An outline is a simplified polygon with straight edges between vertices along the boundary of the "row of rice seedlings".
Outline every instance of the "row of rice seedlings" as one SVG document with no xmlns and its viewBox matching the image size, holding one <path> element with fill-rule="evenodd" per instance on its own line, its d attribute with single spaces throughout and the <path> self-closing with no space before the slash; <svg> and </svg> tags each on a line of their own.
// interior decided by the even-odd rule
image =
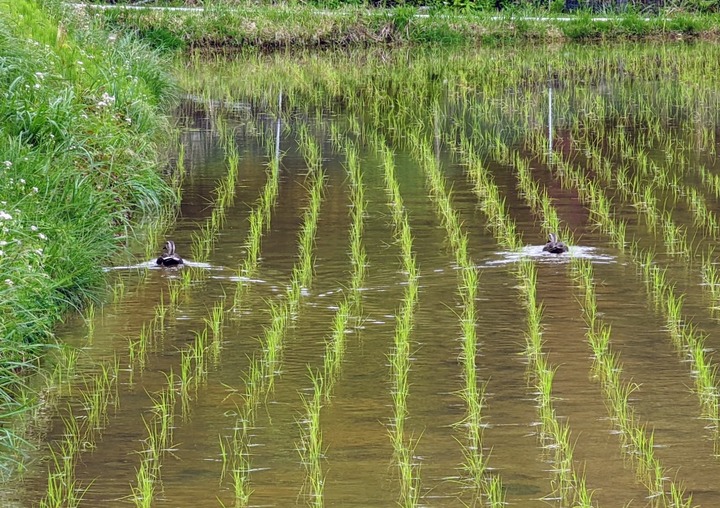
<svg viewBox="0 0 720 508">
<path fill-rule="evenodd" d="M 94 446 L 95 436 L 108 424 L 108 409 L 111 403 L 116 410 L 119 402 L 118 386 L 119 358 L 116 356 L 111 364 L 104 363 L 100 365 L 100 372 L 93 377 L 90 384 L 86 384 L 81 394 L 83 399 L 83 406 L 86 413 L 85 426 L 87 430 L 84 442 L 89 446 Z"/>
<path fill-rule="evenodd" d="M 233 300 L 233 309 L 239 310 L 244 296 L 248 286 L 247 281 L 253 278 L 257 271 L 259 263 L 262 237 L 264 233 L 270 229 L 270 223 L 272 215 L 272 210 L 276 202 L 279 188 L 279 166 L 282 154 L 277 150 L 268 165 L 267 178 L 263 191 L 249 217 L 249 229 L 245 243 L 246 255 L 238 271 L 238 280 Z"/>
<path fill-rule="evenodd" d="M 172 371 L 166 375 L 166 386 L 155 395 L 151 397 L 152 406 L 150 410 L 152 414 L 148 420 L 143 414 L 142 419 L 148 436 L 143 440 L 144 447 L 139 453 L 141 458 L 139 466 L 136 470 L 136 482 L 131 487 L 131 499 L 137 507 L 147 508 L 151 507 L 156 493 L 161 487 L 161 468 L 163 456 L 172 450 L 173 432 L 175 428 L 176 379 Z"/>
<path fill-rule="evenodd" d="M 71 409 L 68 416 L 63 417 L 65 431 L 61 440 L 50 445 L 50 460 L 47 490 L 40 504 L 40 508 L 73 508 L 79 506 L 86 489 L 77 482 L 75 471 L 82 444 L 82 431 Z"/>
<path fill-rule="evenodd" d="M 460 219 L 452 204 L 451 194 L 446 189 L 445 181 L 437 159 L 428 143 L 423 143 L 417 138 L 410 142 L 416 146 L 415 152 L 426 175 L 426 182 L 438 216 L 443 224 L 458 267 L 458 290 L 463 306 L 463 311 L 460 317 L 462 347 L 459 360 L 463 366 L 464 387 L 459 393 L 466 406 L 466 415 L 458 425 L 466 432 L 466 441 L 462 446 L 465 459 L 464 468 L 468 485 L 473 491 L 473 505 L 480 503 L 484 497 L 492 508 L 504 506 L 504 494 L 500 475 L 488 473 L 487 462 L 490 457 L 485 455 L 483 448 L 483 432 L 482 411 L 485 404 L 484 394 L 485 384 L 479 387 L 476 360 L 478 342 L 476 329 L 477 319 L 475 301 L 479 276 L 479 272 L 468 252 L 468 242 L 466 233 L 462 231 Z"/>
<path fill-rule="evenodd" d="M 515 275 L 519 280 L 527 313 L 528 330 L 526 334 L 526 356 L 532 371 L 531 375 L 538 395 L 538 414 L 540 418 L 540 438 L 546 450 L 552 450 L 553 470 L 556 476 L 553 480 L 554 493 L 562 504 L 571 504 L 575 506 L 592 506 L 592 493 L 586 488 L 584 475 L 578 474 L 573 467 L 573 447 L 570 441 L 570 430 L 568 425 L 559 420 L 552 403 L 552 382 L 555 370 L 547 364 L 546 356 L 542 349 L 542 307 L 536 300 L 536 269 L 531 260 L 522 259 Z M 460 151 L 468 165 L 468 171 L 476 186 L 475 190 L 479 198 L 491 196 L 498 201 L 499 192 L 490 175 L 474 154 L 473 141 L 461 134 Z M 503 205 L 499 202 L 494 205 L 483 207 L 489 222 L 503 226 L 493 228 L 496 237 L 506 245 L 521 245 L 521 240 L 506 237 L 510 233 L 514 234 L 514 222 L 506 213 Z M 543 210 L 551 217 L 555 217 L 553 227 L 559 227 L 559 219 L 549 200 L 546 205 L 539 205 L 538 210 Z M 494 145 L 501 148 L 504 144 L 498 138 Z M 508 161 L 511 160 L 510 150 L 500 149 L 507 154 Z M 532 186 L 525 185 L 525 188 L 532 192 Z M 537 193 L 538 203 L 544 200 Z M 516 162 L 523 162 L 516 157 Z"/>
<path fill-rule="evenodd" d="M 505 248 L 516 252 L 522 248 L 522 240 L 517 231 L 515 223 L 507 212 L 505 205 L 505 199 L 501 197 L 499 189 L 493 180 L 492 176 L 478 156 L 470 140 L 463 136 L 459 145 L 453 145 L 453 149 L 457 151 L 462 155 L 464 163 L 467 167 L 467 172 L 474 185 L 474 190 L 478 198 L 482 212 L 486 215 L 488 225 L 499 244 Z"/>
<path fill-rule="evenodd" d="M 352 193 L 351 202 L 350 255 L 352 270 L 349 296 L 339 303 L 333 322 L 333 328 L 331 336 L 326 342 L 322 371 L 310 372 L 313 389 L 312 395 L 301 394 L 305 414 L 298 422 L 301 428 L 301 439 L 297 447 L 306 470 L 306 480 L 304 488 L 310 506 L 321 507 L 324 503 L 323 493 L 324 479 L 321 460 L 324 456 L 320 423 L 320 414 L 323 402 L 329 402 L 334 387 L 339 377 L 346 347 L 346 331 L 348 327 L 352 306 L 357 314 L 360 301 L 360 291 L 364 278 L 366 266 L 366 256 L 362 243 L 362 238 L 365 204 L 364 189 L 357 150 L 350 140 L 338 141 L 345 151 L 347 167 L 351 183 Z"/>
<path fill-rule="evenodd" d="M 350 296 L 356 316 L 359 320 L 360 309 L 361 291 L 366 275 L 367 257 L 363 242 L 364 221 L 366 214 L 366 204 L 362 170 L 360 164 L 357 148 L 348 140 L 345 145 L 347 168 L 351 184 L 351 209 L 350 246 L 350 256 L 352 267 L 352 274 L 350 286 Z"/>
<path fill-rule="evenodd" d="M 317 508 L 324 506 L 324 475 L 321 462 L 324 456 L 320 415 L 324 397 L 327 390 L 324 386 L 325 377 L 320 371 L 314 372 L 310 369 L 310 377 L 313 387 L 312 394 L 301 393 L 302 403 L 304 409 L 302 418 L 297 421 L 300 428 L 300 441 L 296 446 L 306 472 L 305 481 L 302 490 L 308 505 Z"/>
<path fill-rule="evenodd" d="M 717 260 L 712 257 L 711 253 L 707 253 L 702 257 L 701 269 L 702 285 L 706 293 L 708 293 L 710 298 L 709 309 L 711 316 L 717 320 L 720 316 L 720 272 L 717 268 Z"/>
<path fill-rule="evenodd" d="M 143 507 L 152 506 L 155 495 L 161 485 L 161 477 L 160 473 L 163 456 L 172 449 L 173 432 L 175 428 L 175 410 L 178 393 L 180 398 L 181 414 L 184 421 L 189 420 L 192 399 L 197 396 L 198 390 L 206 382 L 209 369 L 208 354 L 218 362 L 222 336 L 222 329 L 224 318 L 223 301 L 219 300 L 212 308 L 208 318 L 204 319 L 205 326 L 201 331 L 195 332 L 195 340 L 181 351 L 180 374 L 176 376 L 172 371 L 165 374 L 166 380 L 165 386 L 155 396 L 151 396 L 151 418 L 142 417 L 147 434 L 144 440 L 144 448 L 138 453 L 141 457 L 140 464 L 136 471 L 136 482 L 131 487 L 131 497 L 136 506 Z M 162 301 L 156 307 L 155 317 L 150 325 L 142 327 L 154 334 L 164 334 L 164 322 L 167 308 Z"/>
<path fill-rule="evenodd" d="M 720 199 L 720 174 L 717 174 L 710 171 L 703 165 L 697 165 L 697 172 L 701 179 L 702 184 L 705 189 L 716 199 Z"/>
<path fill-rule="evenodd" d="M 545 449 L 552 452 L 553 471 L 555 475 L 553 479 L 554 494 L 563 506 L 593 507 L 592 494 L 586 487 L 584 475 L 578 474 L 573 467 L 573 446 L 570 440 L 570 430 L 567 423 L 561 422 L 555 411 L 552 394 L 552 383 L 555 372 L 555 368 L 548 365 L 542 342 L 542 306 L 537 300 L 536 290 L 537 284 L 537 271 L 533 261 L 524 258 L 519 263 L 516 275 L 519 279 L 523 302 L 527 312 L 526 350 L 525 354 L 532 369 L 530 376 L 537 391 L 538 413 L 540 420 L 540 439 Z"/>
<path fill-rule="evenodd" d="M 326 342 L 326 347 L 322 377 L 323 394 L 325 401 L 329 400 L 335 384 L 338 380 L 346 346 L 346 333 L 353 315 L 359 321 L 361 310 L 361 290 L 365 279 L 367 264 L 367 258 L 363 243 L 363 235 L 366 204 L 365 200 L 363 179 L 357 149 L 350 140 L 345 140 L 342 144 L 344 150 L 351 190 L 351 199 L 350 214 L 351 224 L 349 233 L 351 273 L 348 296 L 338 304 L 333 323 L 333 332 L 330 340 Z"/>
<path fill-rule="evenodd" d="M 214 191 L 215 196 L 213 200 L 211 215 L 197 233 L 193 233 L 191 251 L 195 261 L 207 261 L 218 235 L 224 224 L 225 220 L 226 210 L 233 205 L 236 192 L 236 184 L 240 158 L 232 131 L 223 142 L 226 153 L 227 172 L 225 176 L 217 185 Z"/>
<path fill-rule="evenodd" d="M 623 223 L 615 219 L 611 203 L 600 186 L 595 182 L 590 180 L 578 169 L 572 165 L 560 162 L 564 176 L 576 188 L 580 198 L 590 209 L 602 232 L 609 235 L 613 244 L 623 251 L 629 251 L 632 260 L 642 276 L 650 298 L 656 309 L 660 311 L 666 321 L 666 327 L 676 350 L 689 359 L 696 392 L 701 406 L 701 417 L 709 421 L 708 428 L 711 432 L 716 447 L 720 447 L 720 400 L 719 381 L 716 374 L 716 368 L 704 346 L 705 333 L 701 331 L 682 315 L 682 296 L 677 296 L 673 283 L 666 278 L 666 270 L 659 267 L 654 260 L 654 253 L 650 250 L 641 250 L 635 241 L 627 245 L 625 241 L 620 242 L 613 233 L 625 230 Z"/>
<path fill-rule="evenodd" d="M 95 449 L 97 437 L 108 422 L 108 411 L 111 404 L 116 408 L 119 400 L 117 392 L 117 382 L 120 362 L 115 358 L 112 363 L 100 364 L 100 371 L 85 383 L 85 389 L 80 393 L 83 401 L 84 416 L 75 415 L 72 409 L 69 405 L 67 415 L 62 417 L 64 431 L 60 440 L 50 444 L 49 450 L 50 458 L 46 494 L 40 502 L 41 508 L 60 507 L 74 507 L 79 505 L 88 486 L 83 487 L 76 481 L 75 470 L 80 455 L 83 451 Z"/>
<path fill-rule="evenodd" d="M 417 441 L 411 437 L 406 438 L 405 425 L 408 416 L 407 405 L 407 398 L 409 391 L 410 351 L 411 337 L 418 294 L 418 271 L 413 250 L 413 239 L 408 220 L 400 195 L 398 183 L 394 175 L 394 157 L 389 149 L 385 147 L 383 168 L 385 173 L 386 190 L 389 197 L 389 204 L 393 217 L 396 237 L 400 244 L 402 269 L 406 276 L 407 283 L 399 310 L 396 314 L 396 324 L 394 336 L 394 346 L 392 352 L 388 355 L 391 367 L 392 381 L 393 415 L 389 430 L 394 452 L 395 463 L 398 469 L 400 485 L 399 505 L 406 507 L 418 506 L 420 498 L 420 488 L 419 463 L 413 454 Z"/>
<path fill-rule="evenodd" d="M 231 439 L 221 437 L 221 454 L 224 458 L 221 477 L 225 478 L 230 473 L 237 506 L 246 506 L 249 501 L 251 492 L 250 483 L 251 459 L 250 455 L 247 429 L 254 425 L 256 409 L 265 396 L 273 390 L 275 378 L 280 371 L 284 338 L 292 318 L 299 307 L 302 294 L 301 288 L 307 288 L 311 285 L 313 273 L 313 248 L 324 184 L 324 176 L 321 166 L 310 167 L 308 177 L 311 181 L 310 201 L 303 216 L 303 222 L 298 236 L 299 258 L 293 268 L 291 280 L 286 299 L 278 303 L 269 302 L 270 323 L 261 338 L 262 358 L 252 358 L 245 376 L 245 389 L 242 407 L 238 409 L 235 428 L 243 431 L 235 430 Z M 322 482 L 314 481 L 313 485 L 320 487 Z M 313 498 L 322 501 L 322 495 Z M 307 141 L 311 146 L 315 141 Z M 312 463 L 319 467 L 319 462 Z M 321 476 L 314 476 L 317 480 Z"/>
<path fill-rule="evenodd" d="M 694 367 L 696 390 L 700 399 L 703 417 L 710 420 L 710 426 L 714 435 L 718 435 L 718 385 L 713 366 L 704 348 L 704 334 L 682 317 L 682 299 L 675 296 L 675 291 L 672 284 L 665 279 L 666 271 L 659 268 L 654 262 L 654 256 L 651 251 L 640 251 L 636 244 L 631 244 L 630 249 L 634 262 L 643 275 L 646 286 L 655 306 L 663 312 L 673 342 L 680 352 L 689 356 Z M 575 168 L 570 165 L 564 165 L 564 172 L 575 174 L 574 181 L 579 183 L 578 189 L 590 190 L 588 194 L 580 192 L 581 199 L 589 199 L 591 210 L 599 201 L 603 203 L 604 212 L 597 215 L 603 220 L 603 231 L 616 229 L 615 222 L 610 213 L 611 205 L 600 187 L 589 181 Z M 678 228 L 671 224 L 668 211 L 666 214 L 665 236 L 682 237 L 682 233 L 676 233 Z M 704 280 L 712 280 L 712 265 L 706 261 L 702 269 Z M 666 246 L 673 243 L 666 240 Z M 624 249 L 624 243 L 620 247 Z"/>
<path fill-rule="evenodd" d="M 302 124 L 299 130 L 298 141 L 300 149 L 309 169 L 308 176 L 310 180 L 310 201 L 305 211 L 303 223 L 298 237 L 299 241 L 299 260 L 294 269 L 291 291 L 296 295 L 290 298 L 290 302 L 299 302 L 299 297 L 304 289 L 310 288 L 313 272 L 314 260 L 313 255 L 320 205 L 322 201 L 325 177 L 322 167 L 322 158 L 320 146 L 310 134 L 306 125 Z M 293 314 L 298 310 L 294 307 L 290 307 Z"/>
<path fill-rule="evenodd" d="M 639 387 L 633 383 L 622 382 L 622 368 L 617 353 L 612 352 L 610 344 L 610 326 L 604 323 L 598 315 L 592 264 L 587 260 L 573 258 L 571 266 L 572 272 L 583 293 L 580 301 L 587 326 L 586 337 L 593 353 L 593 363 L 592 372 L 601 385 L 612 421 L 617 428 L 622 441 L 621 449 L 632 458 L 638 480 L 648 489 L 650 499 L 663 506 L 680 507 L 692 507 L 692 496 L 686 494 L 683 486 L 669 477 L 668 472 L 661 464 L 654 451 L 654 434 L 644 425 L 639 424 L 629 401 L 630 395 Z"/>
<path fill-rule="evenodd" d="M 622 370 L 617 356 L 609 351 L 609 339 L 610 329 L 600 322 L 596 314 L 596 304 L 592 279 L 592 266 L 589 261 L 574 257 L 572 261 L 573 273 L 576 279 L 582 277 L 581 287 L 585 289 L 585 304 L 583 309 L 588 325 L 587 337 L 594 353 L 593 373 L 600 378 L 611 416 L 618 427 L 623 440 L 621 448 L 635 460 L 637 476 L 648 489 L 651 498 L 662 498 L 667 506 L 691 506 L 691 498 L 685 499 L 683 488 L 667 478 L 654 453 L 652 432 L 648 435 L 645 427 L 637 424 L 634 419 L 632 409 L 628 403 L 628 399 L 635 386 L 631 384 L 623 384 L 620 378 Z M 666 480 L 670 483 L 667 496 L 665 485 Z"/>
<path fill-rule="evenodd" d="M 695 226 L 703 229 L 705 233 L 716 239 L 718 232 L 718 221 L 716 215 L 709 210 L 703 197 L 697 190 L 682 183 L 680 175 L 673 171 L 678 168 L 677 161 L 686 161 L 686 157 L 677 151 L 678 143 L 670 143 L 665 150 L 669 161 L 667 167 L 661 168 L 655 162 L 648 159 L 646 151 L 642 148 L 637 148 L 628 142 L 624 142 L 622 151 L 624 159 L 614 179 L 610 170 L 611 162 L 603 157 L 598 147 L 585 147 L 591 153 L 590 162 L 590 169 L 595 171 L 607 185 L 613 184 L 617 180 L 617 187 L 625 198 L 644 216 L 649 230 L 653 233 L 660 226 L 665 250 L 669 255 L 682 257 L 687 260 L 691 259 L 697 247 L 694 244 L 695 238 L 689 239 L 686 228 L 675 224 L 672 218 L 671 210 L 680 197 L 684 198 L 687 206 L 693 215 Z M 672 196 L 673 202 L 664 204 L 665 211 L 659 207 L 655 194 L 658 190 Z M 627 165 L 631 161 L 635 172 L 628 178 Z M 626 140 L 623 130 L 619 129 L 621 139 Z M 606 170 L 598 171 L 601 167 Z"/>
</svg>

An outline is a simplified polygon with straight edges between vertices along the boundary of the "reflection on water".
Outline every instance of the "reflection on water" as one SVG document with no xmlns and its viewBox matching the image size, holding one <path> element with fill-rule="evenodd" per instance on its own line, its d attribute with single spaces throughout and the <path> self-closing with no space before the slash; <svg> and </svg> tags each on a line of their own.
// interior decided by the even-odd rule
<svg viewBox="0 0 720 508">
<path fill-rule="evenodd" d="M 486 266 L 503 265 L 516 263 L 526 258 L 530 258 L 540 263 L 567 263 L 573 258 L 587 259 L 593 263 L 612 263 L 617 262 L 617 258 L 601 249 L 593 247 L 575 246 L 570 246 L 568 252 L 559 254 L 550 253 L 543 250 L 543 245 L 532 246 L 526 246 L 517 252 L 507 251 L 501 251 L 494 254 L 499 258 L 489 260 L 477 266 Z"/>
<path fill-rule="evenodd" d="M 208 263 L 200 262 L 196 262 L 184 259 L 182 265 L 167 267 L 160 265 L 154 260 L 149 261 L 132 265 L 121 266 L 105 267 L 103 271 L 128 270 L 148 269 L 153 270 L 163 270 L 176 271 L 182 269 L 184 266 L 198 268 L 209 270 L 227 270 L 227 268 L 219 266 L 214 266 Z"/>
<path fill-rule="evenodd" d="M 111 405 L 92 442 L 87 438 L 73 470 L 85 506 L 127 506 L 138 483 L 138 472 L 148 452 L 148 423 L 158 416 L 157 401 L 169 385 L 177 397 L 172 437 L 163 456 L 151 505 L 173 507 L 236 506 L 227 447 L 238 428 L 238 413 L 256 393 L 259 401 L 246 436 L 251 506 L 291 506 L 307 504 L 308 473 L 298 451 L 314 374 L 326 372 L 324 360 L 337 312 L 352 287 L 349 237 L 351 188 L 344 151 L 332 139 L 347 137 L 357 146 L 367 204 L 362 236 L 367 272 L 344 329 L 345 348 L 331 397 L 321 402 L 323 498 L 327 506 L 387 507 L 397 505 L 400 483 L 389 428 L 394 411 L 390 366 L 400 305 L 407 285 L 388 200 L 382 155 L 372 141 L 375 131 L 395 149 L 395 173 L 408 217 L 419 274 L 418 302 L 412 320 L 405 437 L 415 444 L 411 459 L 419 468 L 421 506 L 451 507 L 473 505 L 473 492 L 458 481 L 463 477 L 466 405 L 460 395 L 464 381 L 459 272 L 443 221 L 431 200 L 421 165 L 405 145 L 393 115 L 405 114 L 387 100 L 411 87 L 393 78 L 358 81 L 358 90 L 318 92 L 322 66 L 339 67 L 339 81 L 367 68 L 341 54 L 311 57 L 263 57 L 271 75 L 291 81 L 314 68 L 313 81 L 296 82 L 283 111 L 281 149 L 284 153 L 269 227 L 263 229 L 257 270 L 249 275 L 241 269 L 248 258 L 250 222 L 268 180 L 268 129 L 274 133 L 276 96 L 255 83 L 256 96 L 185 102 L 179 112 L 188 161 L 181 213 L 171 234 L 180 252 L 191 252 L 193 237 L 211 217 L 213 196 L 228 170 L 214 119 L 224 112 L 240 155 L 234 201 L 226 211 L 208 260 L 171 271 L 150 261 L 109 268 L 117 299 L 86 319 L 70 319 L 60 332 L 63 340 L 81 349 L 76 370 L 60 378 L 71 383 L 40 411 L 37 452 L 23 484 L 2 495 L 17 506 L 37 506 L 47 490 L 48 444 L 61 441 L 68 421 L 86 422 L 90 400 L 82 396 L 101 365 L 118 361 L 117 407 Z M 720 506 L 720 466 L 707 420 L 702 419 L 687 356 L 669 340 L 666 320 L 627 254 L 613 247 L 573 185 L 535 154 L 542 149 L 546 80 L 534 84 L 554 55 L 526 54 L 519 61 L 516 50 L 483 50 L 479 55 L 443 55 L 422 65 L 390 54 L 381 63 L 408 79 L 428 80 L 427 100 L 443 114 L 427 112 L 435 151 L 480 279 L 477 288 L 477 376 L 483 390 L 483 451 L 488 470 L 502 479 L 509 506 L 529 507 L 561 506 L 554 498 L 554 450 L 539 436 L 537 392 L 526 355 L 527 312 L 518 289 L 516 266 L 521 259 L 531 259 L 537 268 L 537 296 L 542 305 L 542 344 L 553 373 L 552 398 L 557 419 L 569 425 L 574 470 L 584 476 L 598 506 L 657 506 L 637 477 L 624 440 L 611 419 L 593 364 L 581 294 L 569 270 L 572 259 L 589 260 L 595 271 L 597 311 L 611 328 L 611 349 L 622 364 L 622 378 L 636 388 L 629 396 L 637 423 L 654 431 L 655 451 L 666 471 L 693 495 L 693 505 Z M 671 49 L 633 46 L 608 55 L 607 48 L 562 48 L 564 60 L 576 62 L 553 95 L 557 110 L 556 156 L 588 168 L 586 173 L 612 191 L 617 219 L 627 222 L 627 240 L 657 252 L 654 260 L 684 298 L 684 315 L 707 332 L 705 347 L 711 352 L 720 347 L 720 330 L 701 282 L 699 266 L 709 238 L 683 198 L 697 188 L 712 209 L 720 209 L 720 202 L 704 185 L 694 165 L 718 173 L 710 134 L 697 131 L 711 122 L 709 110 L 667 106 L 687 95 L 647 83 L 644 72 L 665 62 L 676 73 L 686 72 L 680 63 L 694 55 L 697 66 L 720 61 L 712 47 Z M 485 198 L 479 197 L 450 141 L 440 140 L 438 119 L 464 118 L 475 132 L 502 132 L 518 160 L 496 146 L 481 155 L 525 244 L 520 251 L 503 251 L 487 226 Z M 313 251 L 313 283 L 299 289 L 299 305 L 284 323 L 278 310 L 291 294 L 298 261 L 298 240 L 310 185 L 301 149 L 300 124 L 320 143 L 326 178 Z M 560 256 L 543 252 L 541 221 L 519 189 L 518 163 L 523 161 L 578 244 Z M 632 145 L 651 136 L 650 129 L 633 130 L 632 120 L 649 126 L 648 111 L 665 121 L 650 150 L 625 158 Z M 662 191 L 630 203 L 630 174 L 637 172 Z M 243 61 L 243 73 L 223 82 L 237 86 L 260 79 L 264 67 Z M 697 243 L 689 257 L 670 253 L 668 246 L 685 232 Z M 385 117 L 379 119 L 353 102 L 353 97 L 375 97 Z M 653 222 L 646 210 L 672 202 L 666 213 L 680 228 L 673 231 L 662 213 Z M 252 378 L 253 364 L 276 353 L 273 369 Z M 187 355 L 195 346 L 208 353 L 199 371 L 183 370 L 201 362 Z M 492 72 L 460 72 L 470 62 L 496 66 Z M 190 379 L 187 409 L 179 403 L 184 375 Z M 586 61 L 594 62 L 585 81 L 572 75 Z M 622 155 L 605 142 L 612 136 L 625 141 Z M 694 92 L 711 102 L 714 88 L 697 87 Z M 219 330 L 211 330 L 215 307 L 223 316 Z M 281 326 L 281 346 L 275 349 L 269 337 Z M 472 87 L 495 76 L 494 90 Z M 136 344 L 146 330 L 153 330 L 143 350 Z M 509 58 L 524 72 L 505 73 Z M 170 299 L 187 273 L 187 288 Z M 586 133 L 599 133 L 586 145 L 581 141 Z M 199 73 L 223 72 L 203 66 Z M 624 80 L 632 62 L 633 80 Z M 242 104 L 223 112 L 223 104 Z"/>
</svg>

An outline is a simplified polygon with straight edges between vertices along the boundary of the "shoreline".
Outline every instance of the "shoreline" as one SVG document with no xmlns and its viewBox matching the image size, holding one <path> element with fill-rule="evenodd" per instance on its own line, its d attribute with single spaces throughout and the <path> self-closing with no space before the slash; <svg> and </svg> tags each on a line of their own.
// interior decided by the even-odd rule
<svg viewBox="0 0 720 508">
<path fill-rule="evenodd" d="M 649 17 L 631 13 L 619 15 L 595 16 L 588 12 L 571 15 L 563 14 L 551 15 L 545 9 L 503 13 L 491 12 L 460 13 L 447 10 L 418 9 L 413 7 L 383 8 L 345 7 L 331 10 L 302 6 L 260 6 L 189 8 L 122 5 L 88 5 L 82 7 L 76 9 L 85 9 L 103 22 L 109 30 L 130 31 L 153 46 L 171 51 L 186 51 L 199 48 L 224 50 L 255 49 L 268 51 L 319 48 L 457 46 L 477 46 L 521 44 L 550 44 L 579 42 L 720 40 L 720 15 L 672 12 Z"/>
</svg>

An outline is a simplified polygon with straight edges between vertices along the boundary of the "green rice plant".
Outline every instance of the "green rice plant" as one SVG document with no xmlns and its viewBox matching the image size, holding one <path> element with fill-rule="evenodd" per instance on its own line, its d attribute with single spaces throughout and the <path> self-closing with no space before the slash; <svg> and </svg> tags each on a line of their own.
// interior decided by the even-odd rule
<svg viewBox="0 0 720 508">
<path fill-rule="evenodd" d="M 223 301 L 221 300 L 216 302 L 211 311 L 210 319 L 205 318 L 206 326 L 209 327 L 212 334 L 210 351 L 214 362 L 217 365 L 222 347 L 222 330 L 224 318 L 224 308 Z"/>
<path fill-rule="evenodd" d="M 185 348 L 181 354 L 181 359 L 179 379 L 179 390 L 181 402 L 181 412 L 182 416 L 185 421 L 189 418 L 190 410 L 190 388 L 192 384 L 195 384 L 193 380 L 193 355 L 189 348 Z"/>
<path fill-rule="evenodd" d="M 136 471 L 136 483 L 132 487 L 132 500 L 137 508 L 151 508 L 156 488 L 156 473 L 153 469 L 152 464 L 147 460 L 142 460 L 139 467 Z"/>
<path fill-rule="evenodd" d="M 112 297 L 112 303 L 116 304 L 120 302 L 124 298 L 126 289 L 124 280 L 122 277 L 118 277 L 112 285 L 111 287 Z"/>
<path fill-rule="evenodd" d="M 83 318 L 85 322 L 87 329 L 87 337 L 89 342 L 92 343 L 95 327 L 95 317 L 96 309 L 94 303 L 91 303 L 86 307 Z"/>
<path fill-rule="evenodd" d="M 165 293 L 161 292 L 159 301 L 156 305 L 154 309 L 154 315 L 151 327 L 153 335 L 162 337 L 164 335 L 165 327 L 165 320 L 169 309 L 168 308 L 165 303 L 164 294 Z"/>
<path fill-rule="evenodd" d="M 323 387 L 324 381 L 323 375 L 319 372 L 310 371 L 310 377 L 313 387 L 313 392 L 309 395 L 301 394 L 304 412 L 298 423 L 301 429 L 301 435 L 300 442 L 296 445 L 306 472 L 304 490 L 308 501 L 307 505 L 319 508 L 324 506 L 324 476 L 321 462 L 324 457 L 320 419 L 322 404 L 327 389 Z"/>
<path fill-rule="evenodd" d="M 231 460 L 230 464 L 232 477 L 233 490 L 237 507 L 242 507 L 248 506 L 252 489 L 250 489 L 249 477 L 250 473 L 250 454 L 248 445 L 247 428 L 247 420 L 239 420 L 233 428 L 233 435 L 229 444 L 231 456 Z"/>
<path fill-rule="evenodd" d="M 179 282 L 175 279 L 168 279 L 167 283 L 168 285 L 168 291 L 171 311 L 176 310 L 178 306 L 181 293 L 181 286 Z"/>
</svg>

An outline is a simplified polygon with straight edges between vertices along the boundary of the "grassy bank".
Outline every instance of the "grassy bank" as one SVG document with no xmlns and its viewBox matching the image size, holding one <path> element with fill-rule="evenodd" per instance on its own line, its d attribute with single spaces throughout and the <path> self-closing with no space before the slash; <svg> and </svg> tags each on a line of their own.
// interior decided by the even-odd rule
<svg viewBox="0 0 720 508">
<path fill-rule="evenodd" d="M 139 215 L 163 213 L 173 195 L 158 173 L 156 141 L 167 123 L 158 110 L 174 96 L 174 89 L 157 56 L 127 37 L 111 37 L 93 28 L 87 19 L 60 22 L 51 5 L 31 0 L 4 0 L 0 2 L 0 89 L 3 95 L 0 104 L 0 338 L 0 425 L 16 407 L 23 376 L 36 365 L 39 354 L 52 342 L 52 328 L 68 309 L 83 305 L 104 286 L 103 270 Z M 0 445 L 12 445 L 10 434 L 1 435 Z"/>
<path fill-rule="evenodd" d="M 435 44 L 454 45 L 504 44 L 522 42 L 539 42 L 550 43 L 576 41 L 627 40 L 651 39 L 669 40 L 701 38 L 718 39 L 719 15 L 670 12 L 648 17 L 633 13 L 595 17 L 590 12 L 570 15 L 554 14 L 541 10 L 503 12 L 464 12 L 406 7 L 383 9 L 348 7 L 330 10 L 298 5 L 253 5 L 237 6 L 213 5 L 201 10 L 92 9 L 113 29 L 129 29 L 153 44 L 167 48 L 222 48 L 257 47 L 263 49 Z"/>
</svg>

